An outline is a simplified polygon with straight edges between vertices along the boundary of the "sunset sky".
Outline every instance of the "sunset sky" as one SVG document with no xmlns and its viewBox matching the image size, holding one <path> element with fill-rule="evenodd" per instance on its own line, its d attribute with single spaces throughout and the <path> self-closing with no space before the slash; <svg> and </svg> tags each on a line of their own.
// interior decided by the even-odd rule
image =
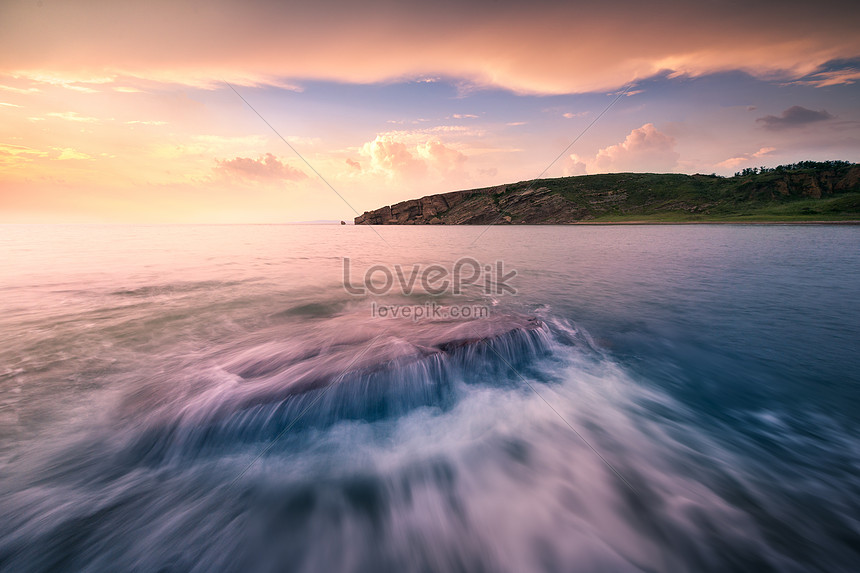
<svg viewBox="0 0 860 573">
<path fill-rule="evenodd" d="M 280 222 L 352 218 L 357 214 L 296 155 L 290 145 L 359 212 L 426 194 L 536 178 L 625 88 L 629 89 L 546 173 L 545 177 L 623 171 L 731 174 L 745 167 L 824 159 L 860 161 L 860 11 L 854 2 L 564 2 L 401 2 L 149 2 L 2 0 L 0 16 L 0 222 Z M 265 123 L 231 88 L 228 83 L 265 119 Z"/>
</svg>

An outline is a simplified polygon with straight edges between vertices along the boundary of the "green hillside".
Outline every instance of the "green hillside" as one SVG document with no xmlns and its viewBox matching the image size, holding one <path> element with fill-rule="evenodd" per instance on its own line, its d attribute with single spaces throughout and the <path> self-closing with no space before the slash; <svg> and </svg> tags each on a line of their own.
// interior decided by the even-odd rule
<svg viewBox="0 0 860 573">
<path fill-rule="evenodd" d="M 583 222 L 658 222 L 831 221 L 860 220 L 860 165 L 841 161 L 807 162 L 771 168 L 747 169 L 734 176 L 632 173 L 618 173 L 526 181 L 497 187 L 454 192 L 424 197 L 368 212 L 356 218 L 356 224 L 485 224 L 491 222 L 517 224 L 559 224 Z"/>
</svg>

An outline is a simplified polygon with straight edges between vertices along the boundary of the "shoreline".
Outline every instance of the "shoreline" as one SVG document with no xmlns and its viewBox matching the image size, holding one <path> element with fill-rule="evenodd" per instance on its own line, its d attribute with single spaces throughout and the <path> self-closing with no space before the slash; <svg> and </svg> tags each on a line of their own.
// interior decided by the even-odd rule
<svg viewBox="0 0 860 573">
<path fill-rule="evenodd" d="M 476 224 L 472 223 L 451 225 L 443 224 L 439 225 L 419 224 L 391 224 L 371 225 L 363 223 L 352 225 L 356 227 L 368 226 L 389 227 L 462 227 L 466 226 L 481 227 L 497 226 L 502 227 L 522 227 L 533 226 L 537 227 L 550 226 L 594 226 L 647 225 L 806 225 L 810 226 L 831 225 L 840 225 L 853 226 L 860 225 L 860 220 L 823 221 L 819 220 L 815 221 L 650 221 L 644 220 L 642 221 L 583 221 L 571 223 L 532 223 Z"/>
<path fill-rule="evenodd" d="M 815 221 L 680 221 L 676 222 L 668 221 L 601 221 L 591 222 L 587 221 L 572 223 L 572 225 L 700 225 L 704 224 L 719 225 L 860 225 L 860 220 L 824 221 L 817 220 Z"/>
</svg>

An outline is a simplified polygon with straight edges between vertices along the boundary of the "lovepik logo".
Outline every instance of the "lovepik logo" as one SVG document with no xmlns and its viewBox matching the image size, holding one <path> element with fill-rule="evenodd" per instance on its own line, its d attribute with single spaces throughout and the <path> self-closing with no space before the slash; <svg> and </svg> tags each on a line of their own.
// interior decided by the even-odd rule
<svg viewBox="0 0 860 573">
<path fill-rule="evenodd" d="M 410 295 L 417 287 L 431 295 L 439 295 L 449 292 L 455 295 L 461 295 L 467 287 L 478 285 L 486 295 L 516 295 L 516 289 L 508 283 L 518 275 L 516 270 L 505 271 L 503 261 L 483 265 L 474 258 L 467 257 L 456 260 L 450 268 L 437 264 L 425 266 L 414 264 L 407 274 L 401 265 L 396 264 L 391 267 L 379 264 L 368 267 L 364 272 L 363 279 L 357 283 L 353 283 L 350 258 L 343 258 L 343 286 L 347 293 L 358 296 L 367 294 L 380 295 L 387 294 L 397 287 L 405 295 Z"/>
</svg>

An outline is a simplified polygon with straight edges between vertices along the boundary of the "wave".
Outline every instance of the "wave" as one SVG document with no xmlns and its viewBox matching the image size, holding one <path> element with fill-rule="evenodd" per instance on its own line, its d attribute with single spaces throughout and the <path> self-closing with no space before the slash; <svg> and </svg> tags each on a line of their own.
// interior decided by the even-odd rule
<svg viewBox="0 0 860 573">
<path fill-rule="evenodd" d="M 547 325 L 537 319 L 517 316 L 485 321 L 436 325 L 422 331 L 377 334 L 368 340 L 334 343 L 327 349 L 285 342 L 239 347 L 219 352 L 218 366 L 210 366 L 208 379 L 186 387 L 191 391 L 149 411 L 146 397 L 164 402 L 166 380 L 158 381 L 144 391 L 135 392 L 120 409 L 122 420 L 137 419 L 141 431 L 133 434 L 132 442 L 121 447 L 124 454 L 148 464 L 159 463 L 167 456 L 182 455 L 193 457 L 219 455 L 226 449 L 277 439 L 287 427 L 293 436 L 311 428 L 323 428 L 346 421 L 374 422 L 401 417 L 414 409 L 450 410 L 466 390 L 459 385 L 512 386 L 518 370 L 551 353 L 551 336 Z"/>
<path fill-rule="evenodd" d="M 779 524 L 780 487 L 758 484 L 754 460 L 745 459 L 699 428 L 695 413 L 652 385 L 645 384 L 594 344 L 587 332 L 545 310 L 537 317 L 512 315 L 465 323 L 391 323 L 375 326 L 347 312 L 289 333 L 281 324 L 226 343 L 205 353 L 166 360 L 163 374 L 127 387 L 112 414 L 44 451 L 39 465 L 28 460 L 0 486 L 0 569 L 22 571 L 172 570 L 177 571 L 541 571 L 585 570 L 680 571 L 845 569 L 852 562 L 851 535 L 836 543 L 810 526 Z M 845 523 L 848 514 L 836 511 L 825 517 Z"/>
</svg>

